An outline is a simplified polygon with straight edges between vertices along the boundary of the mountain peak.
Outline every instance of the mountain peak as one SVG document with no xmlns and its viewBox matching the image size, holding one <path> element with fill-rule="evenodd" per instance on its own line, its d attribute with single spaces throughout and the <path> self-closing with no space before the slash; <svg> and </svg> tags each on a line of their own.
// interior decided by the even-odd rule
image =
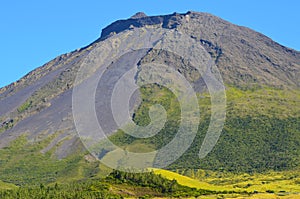
<svg viewBox="0 0 300 199">
<path fill-rule="evenodd" d="M 137 19 L 147 17 L 147 15 L 143 12 L 137 12 L 136 14 L 130 17 L 130 19 Z"/>
<path fill-rule="evenodd" d="M 145 13 L 139 12 L 134 15 L 128 19 L 115 21 L 115 22 L 111 24 L 102 30 L 101 36 L 101 40 L 105 39 L 111 35 L 115 33 L 117 34 L 125 30 L 131 29 L 129 28 L 131 27 L 135 27 L 139 28 L 149 25 L 147 26 L 157 25 L 161 24 L 163 28 L 171 28 L 169 29 L 176 28 L 179 24 L 180 26 L 184 14 L 180 14 L 175 12 L 173 14 L 156 16 L 147 16 Z"/>
<path fill-rule="evenodd" d="M 0 90 L 0 149 L 15 144 L 23 143 L 20 151 L 27 157 L 38 153 L 31 152 L 33 144 L 37 144 L 35 149 L 61 159 L 85 150 L 76 131 L 73 109 L 73 88 L 93 85 L 85 81 L 79 83 L 75 81 L 82 66 L 94 63 L 99 57 L 106 60 L 101 69 L 92 67 L 87 73 L 100 78 L 94 97 L 96 105 L 84 110 L 95 110 L 97 118 L 104 126 L 108 136 L 115 132 L 117 127 L 112 114 L 110 98 L 121 76 L 134 67 L 136 76 L 131 80 L 137 82 L 139 76 L 145 81 L 148 74 L 145 72 L 147 64 L 155 63 L 170 66 L 170 71 L 174 71 L 188 81 L 199 97 L 199 103 L 205 103 L 199 107 L 205 113 L 201 120 L 198 139 L 193 143 L 198 143 L 210 124 L 211 106 L 205 82 L 189 60 L 198 52 L 216 65 L 226 86 L 228 97 L 228 114 L 220 142 L 206 162 L 190 156 L 202 145 L 191 146 L 187 154 L 177 161 L 178 168 L 193 167 L 214 169 L 218 171 L 222 168 L 237 172 L 290 169 L 300 165 L 300 150 L 295 152 L 295 148 L 299 146 L 300 139 L 298 135 L 299 111 L 298 107 L 300 82 L 300 53 L 276 43 L 269 38 L 250 29 L 233 24 L 208 13 L 190 11 L 182 14 L 174 12 L 168 15 L 148 16 L 140 12 L 125 20 L 119 20 L 104 28 L 100 39 L 86 47 L 60 56 L 30 73 L 15 83 Z M 130 100 L 130 112 L 140 122 L 148 121 L 147 108 L 151 102 L 165 104 L 170 108 L 167 116 L 172 114 L 172 120 L 168 121 L 165 129 L 151 140 L 144 143 L 132 141 L 133 144 L 141 144 L 150 149 L 160 147 L 174 135 L 177 124 L 180 103 L 172 97 L 167 89 L 154 85 L 134 94 Z M 10 157 L 2 160 L 8 164 L 1 164 L 0 176 L 5 176 L 0 180 L 12 180 L 5 177 L 7 171 L 19 171 L 24 165 L 18 154 L 19 150 L 11 152 L 11 148 L 5 148 L 1 157 Z M 190 54 L 176 54 L 163 49 L 159 46 L 170 42 L 170 46 L 177 48 L 188 46 Z M 174 36 L 182 36 L 192 43 L 181 43 L 176 47 Z M 13 140 L 18 139 L 22 135 L 27 136 L 30 144 Z M 139 41 L 146 41 L 150 48 L 140 49 Z M 124 137 L 120 134 L 114 140 L 128 141 L 128 137 Z M 103 157 L 112 152 L 103 149 L 99 156 Z M 111 60 L 102 57 L 102 52 L 112 55 Z M 95 131 L 90 127 L 85 129 L 87 134 Z M 207 65 L 201 62 L 196 64 L 206 69 Z M 141 32 L 151 37 L 141 39 Z M 32 169 L 35 164 L 28 164 L 25 169 Z M 112 46 L 118 53 L 108 52 Z M 240 146 L 238 154 L 233 146 Z M 120 48 L 115 47 L 115 40 L 120 44 Z M 46 177 L 50 172 L 47 170 L 42 173 Z M 210 75 L 218 71 L 209 69 Z M 82 99 L 83 107 L 86 107 L 86 100 Z M 58 175 L 63 175 L 65 170 L 60 170 Z M 16 163 L 11 170 L 11 162 Z M 249 147 L 258 141 L 254 148 Z M 143 96 L 150 98 L 143 101 Z M 136 107 L 137 113 L 131 112 Z M 100 72 L 106 75 L 101 78 Z M 240 154 L 247 154 L 242 158 Z M 134 48 L 126 50 L 129 46 Z M 114 38 L 109 39 L 113 34 Z M 86 114 L 81 118 L 86 118 Z"/>
</svg>

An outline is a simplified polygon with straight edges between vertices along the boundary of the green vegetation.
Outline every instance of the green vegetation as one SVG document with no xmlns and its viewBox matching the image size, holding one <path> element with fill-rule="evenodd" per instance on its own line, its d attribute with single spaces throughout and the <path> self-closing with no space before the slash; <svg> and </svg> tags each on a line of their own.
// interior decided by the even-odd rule
<svg viewBox="0 0 300 199">
<path fill-rule="evenodd" d="M 130 150 L 132 145 L 136 145 L 138 143 L 142 143 L 143 145 L 147 145 L 151 148 L 160 148 L 170 141 L 176 133 L 178 128 L 180 116 L 180 107 L 175 95 L 171 93 L 168 89 L 155 85 L 153 86 L 146 86 L 141 88 L 142 102 L 140 106 L 135 113 L 133 119 L 137 125 L 144 126 L 148 125 L 150 123 L 150 119 L 148 113 L 151 106 L 155 104 L 160 104 L 165 108 L 167 116 L 167 121 L 164 128 L 160 132 L 154 136 L 150 138 L 142 139 L 138 139 L 126 134 L 120 130 L 116 133 L 112 135 L 109 139 L 117 145 L 123 148 L 126 148 Z"/>
<path fill-rule="evenodd" d="M 167 168 L 176 172 L 154 169 L 152 173 L 134 174 L 114 171 L 108 177 L 104 178 L 111 170 L 102 165 L 92 157 L 78 147 L 78 151 L 64 159 L 58 160 L 56 156 L 56 150 L 63 141 L 58 142 L 50 151 L 41 153 L 59 133 L 49 136 L 42 136 L 29 141 L 25 134 L 13 141 L 10 146 L 0 150 L 0 181 L 0 198 L 43 198 L 115 198 L 188 197 L 211 198 L 252 198 L 295 197 L 290 193 L 299 193 L 300 174 L 299 170 L 300 156 L 300 109 L 297 105 L 300 101 L 300 92 L 293 90 L 284 90 L 268 88 L 246 89 L 239 89 L 228 85 L 227 90 L 228 109 L 226 123 L 218 143 L 210 154 L 206 158 L 199 160 L 198 153 L 209 124 L 211 104 L 208 92 L 199 94 L 199 103 L 201 111 L 200 123 L 198 133 L 192 145 L 180 159 L 179 159 Z M 149 124 L 150 120 L 148 113 L 150 107 L 154 104 L 161 104 L 166 110 L 167 122 L 162 130 L 155 136 L 145 139 L 138 139 L 125 134 L 120 130 L 109 138 L 113 142 L 126 150 L 134 152 L 148 152 L 159 148 L 171 141 L 177 132 L 180 121 L 180 106 L 175 96 L 166 88 L 155 85 L 149 85 L 141 88 L 142 102 L 135 112 L 134 121 L 139 125 L 144 126 Z M 31 104 L 25 103 L 17 111 L 26 113 Z M 107 158 L 109 152 L 102 158 Z M 81 146 L 79 140 L 77 145 Z"/>
<path fill-rule="evenodd" d="M 152 172 L 140 173 L 130 173 L 118 171 L 113 171 L 108 177 L 111 181 L 112 182 L 119 184 L 126 184 L 135 186 L 150 187 L 162 196 L 175 197 L 183 197 L 192 196 L 196 197 L 202 195 L 214 194 L 218 192 L 214 191 L 209 191 L 202 189 L 201 188 L 197 189 L 182 185 L 178 184 L 176 180 L 172 179 L 168 180 L 168 179 L 163 177 L 160 175 L 156 175 Z"/>
<path fill-rule="evenodd" d="M 227 86 L 226 91 L 227 98 L 228 104 L 227 111 L 228 117 L 233 117 L 238 116 L 243 117 L 250 116 L 254 117 L 265 116 L 272 118 L 284 119 L 289 118 L 299 118 L 300 114 L 300 105 L 299 107 L 300 99 L 300 91 L 296 90 L 280 89 L 267 87 L 249 88 L 250 89 L 242 88 L 237 88 L 233 86 Z"/>
<path fill-rule="evenodd" d="M 27 101 L 24 103 L 17 109 L 19 113 L 21 113 L 27 110 L 31 107 L 32 103 L 32 101 Z"/>
<path fill-rule="evenodd" d="M 24 199 L 39 198 L 101 198 L 109 198 L 138 197 L 148 198 L 153 196 L 164 197 L 188 197 L 192 196 L 196 197 L 201 195 L 214 194 L 218 192 L 192 188 L 178 184 L 176 180 L 168 180 L 160 175 L 156 175 L 152 172 L 144 173 L 129 173 L 117 171 L 113 171 L 108 177 L 102 179 L 92 180 L 87 180 L 83 182 L 79 181 L 67 184 L 60 184 L 46 185 L 42 184 L 34 186 L 28 186 L 6 190 L 0 190 L 0 198 L 20 198 Z"/>
<path fill-rule="evenodd" d="M 262 174 L 236 174 L 225 172 L 216 172 L 204 170 L 177 170 L 177 173 L 170 171 L 159 169 L 152 169 L 155 174 L 159 174 L 168 179 L 174 179 L 181 185 L 209 190 L 233 192 L 238 192 L 242 193 L 245 191 L 249 193 L 268 193 L 270 192 L 283 195 L 284 192 L 286 196 L 291 193 L 299 193 L 300 191 L 299 183 L 300 179 L 300 171 L 270 172 Z M 183 175 L 177 174 L 182 173 Z"/>
<path fill-rule="evenodd" d="M 17 188 L 17 186 L 13 184 L 9 183 L 7 183 L 0 181 L 0 189 L 3 190 L 9 190 Z"/>
<path fill-rule="evenodd" d="M 24 187 L 16 189 L 8 190 L 0 190 L 0 198 L 7 199 L 38 199 L 42 198 L 47 199 L 53 198 L 62 199 L 66 198 L 73 199 L 81 198 L 92 199 L 103 198 L 103 199 L 107 198 L 112 199 L 119 199 L 123 198 L 123 197 L 109 192 L 109 185 L 105 183 L 101 182 L 93 181 L 86 182 L 81 182 L 73 183 L 66 185 L 60 185 L 56 184 L 52 186 L 46 186 L 42 184 L 40 186 L 30 187 Z"/>
<path fill-rule="evenodd" d="M 0 187 L 0 198 L 8 199 L 13 198 L 31 199 L 32 198 L 71 198 L 69 199 L 82 198 L 93 199 L 99 198 L 103 199 L 110 198 L 158 198 L 250 198 L 289 198 L 291 199 L 299 197 L 296 193 L 300 192 L 298 184 L 300 179 L 299 171 L 295 178 L 295 173 L 290 172 L 261 174 L 251 175 L 247 174 L 239 175 L 227 173 L 220 173 L 200 170 L 196 172 L 203 175 L 202 180 L 193 179 L 170 171 L 159 169 L 151 169 L 151 172 L 141 173 L 136 173 L 113 171 L 105 178 L 90 179 L 75 181 L 67 183 L 54 183 L 47 185 L 44 184 L 23 186 L 18 188 L 14 186 L 8 188 Z"/>
<path fill-rule="evenodd" d="M 0 128 L 0 133 L 6 131 L 8 129 L 12 128 L 14 126 L 15 122 L 12 118 L 11 120 L 4 122 L 0 121 L 2 124 Z"/>
<path fill-rule="evenodd" d="M 95 161 L 88 162 L 85 158 L 85 154 L 81 152 L 75 153 L 77 155 L 72 155 L 64 159 L 58 160 L 55 154 L 55 148 L 43 154 L 41 150 L 45 148 L 55 136 L 55 135 L 41 141 L 32 142 L 28 142 L 27 137 L 23 135 L 12 142 L 9 147 L 0 150 L 0 175 L 2 181 L 20 186 L 46 184 L 58 182 L 71 182 L 76 180 L 101 176 L 107 174 L 107 169 L 104 167 L 99 167 L 99 162 Z"/>
<path fill-rule="evenodd" d="M 286 119 L 270 118 L 265 116 L 255 117 L 248 116 L 243 118 L 242 117 L 228 118 L 219 141 L 213 150 L 208 156 L 201 160 L 198 158 L 192 158 L 197 156 L 203 138 L 202 134 L 197 136 L 192 146 L 177 162 L 170 166 L 171 169 L 186 168 L 196 169 L 199 168 L 218 171 L 241 172 L 253 173 L 256 172 L 264 172 L 269 170 L 273 170 L 277 171 L 297 169 L 299 165 L 300 149 L 299 150 L 300 131 L 300 118 L 290 118 Z M 203 122 L 200 131 L 205 132 L 208 124 Z"/>
<path fill-rule="evenodd" d="M 271 170 L 278 171 L 291 170 L 299 168 L 300 160 L 300 105 L 300 92 L 293 90 L 284 90 L 268 88 L 246 89 L 240 89 L 229 86 L 227 88 L 227 98 L 228 102 L 226 122 L 220 138 L 217 144 L 211 153 L 203 159 L 198 159 L 198 154 L 209 124 L 210 118 L 210 99 L 208 93 L 199 94 L 199 102 L 201 113 L 200 123 L 197 135 L 192 145 L 181 158 L 168 167 L 174 170 L 182 168 L 214 170 L 215 171 L 225 171 L 239 173 L 247 172 L 248 173 L 263 172 Z M 158 149 L 164 146 L 172 140 L 178 129 L 180 112 L 179 104 L 174 95 L 168 90 L 163 87 L 152 85 L 141 89 L 142 97 L 143 101 L 136 111 L 134 117 L 135 122 L 140 125 L 147 125 L 150 121 L 148 114 L 149 107 L 155 104 L 161 104 L 166 109 L 167 115 L 167 121 L 163 129 L 156 135 L 150 138 L 144 139 L 135 138 L 119 131 L 109 138 L 119 146 L 130 150 L 132 145 L 143 144 L 143 148 L 148 147 Z"/>
<path fill-rule="evenodd" d="M 93 161 L 92 157 L 84 154 L 69 157 L 65 159 L 59 160 L 55 157 L 55 149 L 43 154 L 39 152 L 57 135 L 54 135 L 35 144 L 27 140 L 25 135 L 15 140 L 10 147 L 2 149 L 0 155 L 1 165 L 0 169 L 1 179 L 6 182 L 0 182 L 0 198 L 99 198 L 123 198 L 179 197 L 183 198 L 196 197 L 224 198 L 239 197 L 247 198 L 256 195 L 267 194 L 269 195 L 262 195 L 266 198 L 276 196 L 289 196 L 293 198 L 292 193 L 299 192 L 300 172 L 295 171 L 275 172 L 271 172 L 264 174 L 235 174 L 223 171 L 189 170 L 190 169 L 179 170 L 175 173 L 166 170 L 154 169 L 153 172 L 136 174 L 110 170 L 102 165 L 97 161 Z M 105 178 L 104 173 L 112 173 Z M 138 148 L 141 145 L 133 145 Z M 185 176 L 179 175 L 178 173 L 184 174 Z M 15 185 L 19 185 L 18 189 Z"/>
</svg>

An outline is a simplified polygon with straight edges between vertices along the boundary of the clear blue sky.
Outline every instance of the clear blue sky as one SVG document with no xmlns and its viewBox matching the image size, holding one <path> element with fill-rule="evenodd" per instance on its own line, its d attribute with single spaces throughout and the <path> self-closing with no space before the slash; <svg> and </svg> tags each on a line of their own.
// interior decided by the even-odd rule
<svg viewBox="0 0 300 199">
<path fill-rule="evenodd" d="M 115 20 L 127 18 L 139 11 L 143 11 L 148 15 L 152 15 L 167 14 L 175 12 L 186 12 L 190 10 L 210 13 L 218 16 L 236 24 L 249 27 L 270 37 L 274 40 L 282 44 L 300 51 L 300 17 L 299 13 L 300 5 L 300 0 L 288 0 L 284 1 L 270 0 L 253 0 L 249 1 L 233 0 L 133 0 L 88 0 L 82 1 L 72 0 L 51 0 L 47 1 L 35 0 L 3 0 L 0 4 L 0 41 L 1 45 L 0 52 L 0 87 L 4 86 L 17 80 L 35 68 L 44 64 L 59 55 L 87 45 L 99 37 L 101 29 Z"/>
</svg>

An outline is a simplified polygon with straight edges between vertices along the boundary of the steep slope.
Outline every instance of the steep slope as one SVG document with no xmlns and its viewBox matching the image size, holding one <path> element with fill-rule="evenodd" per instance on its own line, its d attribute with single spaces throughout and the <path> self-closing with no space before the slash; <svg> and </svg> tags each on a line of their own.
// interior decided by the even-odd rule
<svg viewBox="0 0 300 199">
<path fill-rule="evenodd" d="M 227 112 L 228 116 L 220 140 L 212 153 L 206 159 L 199 161 L 198 152 L 207 128 L 210 115 L 210 99 L 205 84 L 201 78 L 193 76 L 193 69 L 182 58 L 166 53 L 153 50 L 146 52 L 137 62 L 151 60 L 173 64 L 185 77 L 193 82 L 193 87 L 202 97 L 198 100 L 203 114 L 199 128 L 199 133 L 192 147 L 174 164 L 169 168 L 185 167 L 189 168 L 224 169 L 231 171 L 241 171 L 251 172 L 255 171 L 295 169 L 299 167 L 300 147 L 299 125 L 300 115 L 299 103 L 300 99 L 300 52 L 284 47 L 261 34 L 247 28 L 234 25 L 219 18 L 206 13 L 189 12 L 184 14 L 175 13 L 170 15 L 148 17 L 144 14 L 140 13 L 126 20 L 117 21 L 102 30 L 101 37 L 89 46 L 58 57 L 52 61 L 33 71 L 18 81 L 0 90 L 0 147 L 4 150 L 10 150 L 12 141 L 25 134 L 30 145 L 52 138 L 35 149 L 33 155 L 37 152 L 51 156 L 54 162 L 59 159 L 75 160 L 68 158 L 77 153 L 82 153 L 82 158 L 86 152 L 78 137 L 72 115 L 72 91 L 78 70 L 95 49 L 102 45 L 109 45 L 108 40 L 112 38 L 119 39 L 122 35 L 139 30 L 146 32 L 150 29 L 163 32 L 172 31 L 184 34 L 203 47 L 214 61 L 220 72 L 225 83 L 228 101 Z M 111 138 L 121 146 L 129 147 L 133 150 L 143 145 L 146 150 L 163 147 L 174 135 L 178 120 L 176 102 L 168 92 L 163 89 L 154 86 L 141 90 L 140 96 L 142 100 L 135 102 L 138 107 L 134 120 L 142 125 L 146 125 L 149 120 L 148 113 L 149 107 L 155 100 L 172 107 L 168 113 L 171 119 L 164 131 L 151 140 L 138 140 L 119 132 Z M 13 153 L 4 151 L 1 161 L 2 173 L 7 172 L 5 162 L 18 165 L 23 163 Z M 109 90 L 115 74 L 110 74 L 100 88 Z M 98 91 L 97 99 L 104 99 Z M 118 63 L 113 63 L 111 67 L 118 68 Z M 110 129 L 109 135 L 116 129 Z"/>
<path fill-rule="evenodd" d="M 150 17 L 134 18 L 126 20 L 121 20 L 114 23 L 102 30 L 101 38 L 105 38 L 133 27 L 143 27 L 149 25 L 157 25 L 163 28 L 177 28 L 193 38 L 201 42 L 214 59 L 226 82 L 239 85 L 248 85 L 254 83 L 275 86 L 287 86 L 287 85 L 299 87 L 300 83 L 299 74 L 299 65 L 300 53 L 294 50 L 283 46 L 273 41 L 269 38 L 259 33 L 245 27 L 237 26 L 215 16 L 205 13 L 189 12 L 185 14 L 175 13 L 171 15 Z"/>
</svg>

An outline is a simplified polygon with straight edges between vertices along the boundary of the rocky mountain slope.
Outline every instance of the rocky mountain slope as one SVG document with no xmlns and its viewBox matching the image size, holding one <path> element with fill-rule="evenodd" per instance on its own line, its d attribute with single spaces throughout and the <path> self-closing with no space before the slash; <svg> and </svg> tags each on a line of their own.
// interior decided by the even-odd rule
<svg viewBox="0 0 300 199">
<path fill-rule="evenodd" d="M 189 12 L 185 14 L 175 13 L 171 15 L 162 16 L 146 17 L 143 15 L 126 20 L 120 20 L 103 29 L 101 38 L 106 38 L 111 35 L 116 34 L 132 27 L 140 27 L 157 25 L 163 28 L 172 29 L 177 29 L 197 40 L 203 45 L 215 60 L 218 67 L 222 74 L 222 76 L 227 83 L 238 84 L 244 84 L 259 83 L 276 86 L 285 86 L 290 85 L 299 87 L 299 63 L 300 53 L 296 51 L 283 46 L 273 41 L 269 38 L 259 33 L 245 27 L 237 26 L 215 16 L 205 13 Z"/>
</svg>

